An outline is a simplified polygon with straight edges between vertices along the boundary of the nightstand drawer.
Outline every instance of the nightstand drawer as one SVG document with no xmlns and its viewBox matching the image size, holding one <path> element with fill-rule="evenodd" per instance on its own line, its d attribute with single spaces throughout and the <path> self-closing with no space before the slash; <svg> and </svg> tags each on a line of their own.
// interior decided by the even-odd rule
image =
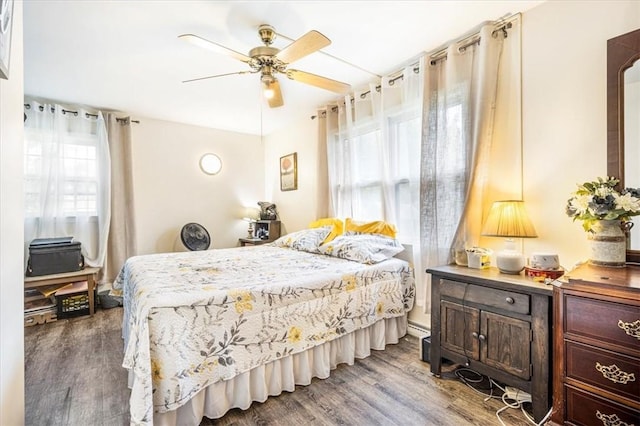
<svg viewBox="0 0 640 426">
<path fill-rule="evenodd" d="M 600 425 L 606 426 L 613 425 L 638 425 L 640 420 L 640 412 L 598 397 L 589 393 L 580 391 L 567 385 L 565 388 L 566 396 L 567 423 L 571 424 L 587 426 Z"/>
<path fill-rule="evenodd" d="M 472 303 L 496 308 L 511 312 L 526 314 L 530 314 L 530 296 L 525 294 L 485 287 L 481 286 L 443 279 L 441 283 L 440 291 L 442 296 L 447 296 L 461 301 L 465 304 Z"/>
<path fill-rule="evenodd" d="M 566 361 L 567 377 L 577 380 L 627 398 L 637 402 L 640 398 L 640 360 L 612 352 L 599 349 L 573 342 L 566 342 Z"/>
<path fill-rule="evenodd" d="M 576 296 L 571 294 L 566 294 L 564 299 L 565 309 L 565 333 L 571 335 L 582 336 L 602 342 L 606 342 L 618 346 L 621 352 L 637 356 L 640 351 L 640 309 L 636 306 Z"/>
</svg>

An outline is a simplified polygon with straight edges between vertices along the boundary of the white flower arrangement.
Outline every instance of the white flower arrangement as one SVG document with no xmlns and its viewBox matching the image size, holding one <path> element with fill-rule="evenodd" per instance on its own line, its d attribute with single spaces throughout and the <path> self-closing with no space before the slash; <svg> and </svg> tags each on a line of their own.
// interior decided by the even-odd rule
<svg viewBox="0 0 640 426">
<path fill-rule="evenodd" d="M 578 189 L 567 202 L 566 211 L 567 215 L 575 220 L 583 220 L 583 228 L 587 231 L 591 231 L 594 223 L 599 220 L 619 220 L 623 223 L 630 222 L 632 217 L 640 214 L 640 188 L 626 188 L 619 192 L 615 187 L 620 183 L 618 179 L 611 177 L 604 178 L 598 177 L 596 181 L 588 182 L 578 185 Z"/>
</svg>

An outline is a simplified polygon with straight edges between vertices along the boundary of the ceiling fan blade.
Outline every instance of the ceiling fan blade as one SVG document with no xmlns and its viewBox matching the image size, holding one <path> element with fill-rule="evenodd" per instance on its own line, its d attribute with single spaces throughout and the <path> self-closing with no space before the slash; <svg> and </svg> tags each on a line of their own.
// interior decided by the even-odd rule
<svg viewBox="0 0 640 426">
<path fill-rule="evenodd" d="M 342 94 L 346 94 L 350 91 L 351 87 L 350 85 L 342 82 L 299 70 L 290 69 L 286 71 L 287 77 L 293 80 L 308 84 L 327 90 Z"/>
<path fill-rule="evenodd" d="M 325 36 L 317 31 L 312 30 L 290 44 L 280 51 L 276 56 L 280 60 L 285 63 L 289 64 L 306 56 L 331 44 L 331 41 Z"/>
<path fill-rule="evenodd" d="M 195 45 L 212 51 L 218 53 L 227 55 L 243 62 L 249 63 L 252 59 L 248 56 L 233 50 L 225 47 L 219 44 L 214 42 L 192 34 L 184 34 L 177 37 L 184 40 L 185 40 Z"/>
<path fill-rule="evenodd" d="M 186 83 L 196 81 L 209 79 L 226 76 L 233 75 L 237 75 L 253 73 L 250 71 L 240 71 L 238 72 L 228 73 L 197 78 L 182 81 L 182 83 Z"/>
<path fill-rule="evenodd" d="M 279 107 L 284 105 L 281 89 L 279 83 L 277 79 L 273 78 L 273 80 L 269 82 L 263 82 L 263 87 L 266 98 L 270 107 L 273 108 Z M 271 91 L 271 96 L 266 96 L 267 91 Z"/>
</svg>

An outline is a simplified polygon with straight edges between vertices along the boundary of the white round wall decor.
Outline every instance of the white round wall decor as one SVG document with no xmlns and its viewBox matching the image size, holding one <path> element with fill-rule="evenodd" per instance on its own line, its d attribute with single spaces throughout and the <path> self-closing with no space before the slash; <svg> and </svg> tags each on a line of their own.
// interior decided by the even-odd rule
<svg viewBox="0 0 640 426">
<path fill-rule="evenodd" d="M 220 158 L 216 155 L 211 153 L 207 153 L 202 156 L 200 160 L 200 167 L 203 172 L 209 175 L 215 175 L 219 173 L 222 167 L 222 162 Z"/>
</svg>

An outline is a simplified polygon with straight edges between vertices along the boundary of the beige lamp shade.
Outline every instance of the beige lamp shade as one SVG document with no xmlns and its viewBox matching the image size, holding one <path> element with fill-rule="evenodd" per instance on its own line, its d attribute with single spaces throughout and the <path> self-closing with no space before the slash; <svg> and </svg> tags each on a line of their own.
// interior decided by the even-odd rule
<svg viewBox="0 0 640 426">
<path fill-rule="evenodd" d="M 482 235 L 486 236 L 501 237 L 505 237 L 505 245 L 504 249 L 496 254 L 496 265 L 501 273 L 512 274 L 518 274 L 525 268 L 525 259 L 522 253 L 517 251 L 513 238 L 533 238 L 538 236 L 528 216 L 524 207 L 524 202 L 520 200 L 495 201 L 490 210 L 482 230 Z"/>
<path fill-rule="evenodd" d="M 512 238 L 533 238 L 538 236 L 533 225 L 526 212 L 523 201 L 519 200 L 506 200 L 504 201 L 497 201 L 493 203 L 483 227 L 482 232 L 482 236 L 488 236 Z"/>
<path fill-rule="evenodd" d="M 253 222 L 259 219 L 259 209 L 252 207 L 245 207 L 243 210 L 243 220 L 247 221 L 248 222 Z"/>
</svg>

